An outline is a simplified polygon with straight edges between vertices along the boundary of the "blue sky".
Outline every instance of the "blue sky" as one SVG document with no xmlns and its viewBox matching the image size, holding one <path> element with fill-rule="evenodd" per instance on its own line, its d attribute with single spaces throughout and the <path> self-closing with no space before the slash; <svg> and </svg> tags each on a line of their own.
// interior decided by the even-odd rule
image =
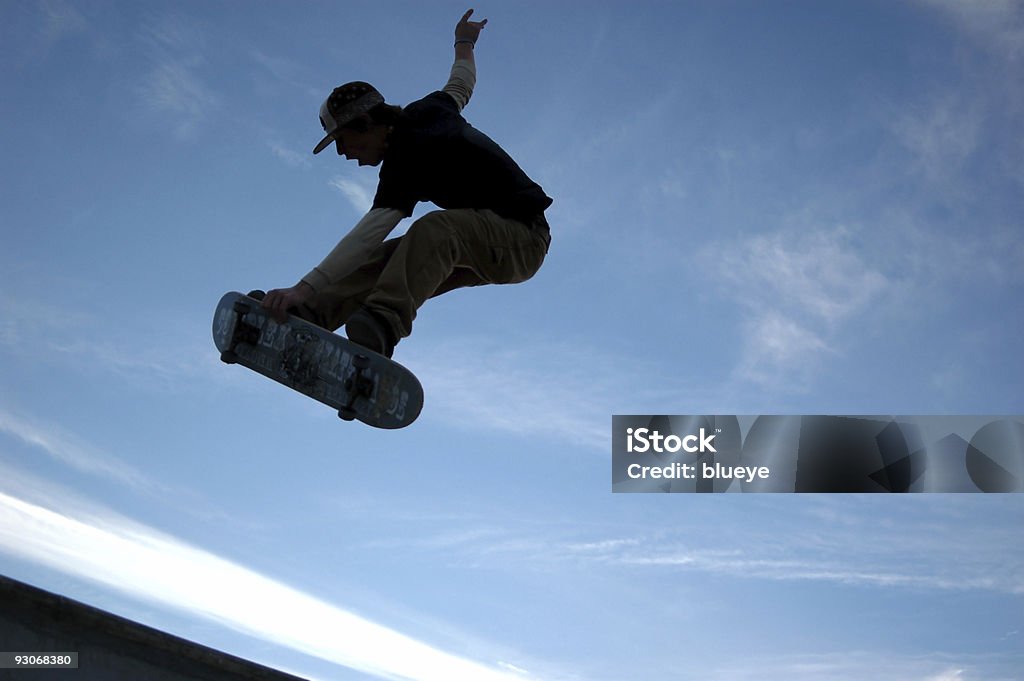
<svg viewBox="0 0 1024 681">
<path fill-rule="evenodd" d="M 501 2 L 475 8 L 488 23 L 477 49 L 479 84 L 465 116 L 504 146 L 552 197 L 553 247 L 543 270 L 525 285 L 460 291 L 428 303 L 395 356 L 423 379 L 427 406 L 416 425 L 394 433 L 341 422 L 328 410 L 256 375 L 220 364 L 210 337 L 211 312 L 223 291 L 289 286 L 319 262 L 369 205 L 376 174 L 327 153 L 313 158 L 319 104 L 333 86 L 354 78 L 373 82 L 390 101 L 405 104 L 444 84 L 452 58 L 452 29 L 467 6 L 452 3 L 18 2 L 0 4 L 1 211 L 0 217 L 0 572 L 229 652 L 314 679 L 688 680 L 863 679 L 930 681 L 1021 680 L 1024 580 L 1022 496 L 932 495 L 898 497 L 611 494 L 609 429 L 611 414 L 1021 414 L 1024 183 L 1024 7 L 1000 1 L 583 3 Z"/>
</svg>

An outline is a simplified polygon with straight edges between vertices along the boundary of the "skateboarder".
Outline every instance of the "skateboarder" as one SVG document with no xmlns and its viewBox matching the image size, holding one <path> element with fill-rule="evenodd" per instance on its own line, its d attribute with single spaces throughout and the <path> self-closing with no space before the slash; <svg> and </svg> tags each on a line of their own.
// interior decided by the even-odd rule
<svg viewBox="0 0 1024 681">
<path fill-rule="evenodd" d="M 372 208 L 321 262 L 292 288 L 271 290 L 264 298 L 263 307 L 280 320 L 291 312 L 332 331 L 344 325 L 349 339 L 390 357 L 397 342 L 410 334 L 417 310 L 426 300 L 457 288 L 487 284 L 519 283 L 532 277 L 542 264 L 551 241 L 544 213 L 552 201 L 495 142 L 468 124 L 460 114 L 472 95 L 476 79 L 474 47 L 487 21 L 470 21 L 473 10 L 468 10 L 455 27 L 455 60 L 446 86 L 403 108 L 385 103 L 383 96 L 370 84 L 357 81 L 336 87 L 320 108 L 320 121 L 327 135 L 313 149 L 315 155 L 334 143 L 337 153 L 362 165 L 380 166 L 379 181 Z M 413 222 L 404 236 L 384 241 L 402 219 L 411 215 L 418 201 L 430 201 L 440 208 Z"/>
</svg>

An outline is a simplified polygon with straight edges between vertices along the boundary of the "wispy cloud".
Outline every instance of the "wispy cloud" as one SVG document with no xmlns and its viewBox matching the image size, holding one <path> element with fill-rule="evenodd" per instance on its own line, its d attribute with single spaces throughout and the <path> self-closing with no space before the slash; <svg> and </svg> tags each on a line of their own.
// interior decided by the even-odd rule
<svg viewBox="0 0 1024 681">
<path fill-rule="evenodd" d="M 812 226 L 806 229 L 786 229 L 750 237 L 728 244 L 716 243 L 704 249 L 704 261 L 715 264 L 712 276 L 745 313 L 744 349 L 735 372 L 738 378 L 755 383 L 774 386 L 802 382 L 825 355 L 838 351 L 839 331 L 878 300 L 890 285 L 890 281 L 858 251 L 852 232 L 842 227 L 830 229 Z"/>
<path fill-rule="evenodd" d="M 775 581 L 818 582 L 845 585 L 890 588 L 934 589 L 959 591 L 988 590 L 1024 596 L 1024 585 L 1012 581 L 1005 582 L 987 575 L 974 575 L 966 579 L 960 575 L 942 575 L 927 571 L 917 572 L 890 566 L 866 564 L 852 567 L 845 563 L 805 557 L 796 560 L 763 558 L 740 550 L 734 555 L 722 555 L 718 552 L 685 551 L 617 556 L 613 561 L 627 565 L 686 569 L 718 575 Z"/>
<path fill-rule="evenodd" d="M 891 526 L 863 524 L 842 527 L 805 521 L 800 532 L 787 537 L 778 533 L 754 532 L 747 535 L 743 542 L 731 545 L 710 538 L 694 541 L 684 537 L 661 536 L 647 538 L 643 543 L 594 552 L 595 559 L 621 564 L 703 572 L 743 579 L 826 583 L 877 588 L 952 591 L 986 591 L 1024 597 L 1024 554 L 1005 551 L 1016 528 L 1009 524 L 983 532 L 967 523 L 963 535 L 972 535 L 952 544 L 936 537 L 947 537 L 956 523 L 950 522 L 943 526 L 933 522 L 908 520 Z"/>
<path fill-rule="evenodd" d="M 511 519 L 471 518 L 453 520 L 442 533 L 412 519 L 398 523 L 386 542 L 367 545 L 368 549 L 399 546 L 410 553 L 441 554 L 463 566 L 514 566 L 517 572 L 532 569 L 548 571 L 557 566 L 585 567 L 587 573 L 625 571 L 634 579 L 640 574 L 696 573 L 744 581 L 791 582 L 899 591 L 986 592 L 1024 597 L 1024 552 L 1007 549 L 1016 542 L 1017 526 L 1013 521 L 979 528 L 971 509 L 983 508 L 984 502 L 965 503 L 961 514 L 953 513 L 947 500 L 928 502 L 930 507 L 911 514 L 895 514 L 889 505 L 881 516 L 871 512 L 870 499 L 801 504 L 795 514 L 779 503 L 750 498 L 736 501 L 737 506 L 718 514 L 713 528 L 689 528 L 684 532 L 663 528 L 638 531 L 633 527 L 617 533 L 605 527 L 591 528 Z M 777 523 L 751 523 L 750 518 L 769 514 Z M 779 532 L 779 525 L 794 528 L 792 532 Z M 742 533 L 730 530 L 742 525 Z"/>
<path fill-rule="evenodd" d="M 628 566 L 701 572 L 718 576 L 727 575 L 737 579 L 825 583 L 888 589 L 915 589 L 951 591 L 990 591 L 1019 596 L 1024 595 L 1024 579 L 1012 570 L 1005 574 L 998 567 L 996 574 L 986 574 L 979 564 L 950 569 L 940 563 L 942 551 L 934 551 L 932 556 L 893 555 L 883 560 L 877 556 L 859 558 L 844 552 L 817 548 L 813 551 L 793 547 L 783 540 L 778 543 L 787 545 L 789 557 L 780 557 L 778 552 L 745 547 L 730 549 L 700 548 L 673 548 L 672 542 L 660 537 L 637 544 L 577 554 L 599 562 Z"/>
<path fill-rule="evenodd" d="M 316 88 L 305 80 L 309 70 L 301 64 L 290 58 L 277 55 L 270 54 L 260 49 L 254 48 L 249 51 L 248 55 L 259 68 L 258 73 L 254 73 L 253 79 L 257 89 L 264 90 L 276 89 L 276 85 L 268 85 L 266 76 L 269 74 L 275 83 L 281 83 L 292 89 L 297 90 L 313 98 L 326 96 L 322 88 Z M 315 116 L 310 120 L 315 124 Z M 316 113 L 315 108 L 312 113 Z"/>
<path fill-rule="evenodd" d="M 923 5 L 933 8 L 950 19 L 958 28 L 984 49 L 994 51 L 1008 61 L 1016 62 L 1024 57 L 1024 9 L 1021 4 L 1015 0 L 987 0 L 983 2 L 971 2 L 964 0 L 919 0 Z"/>
<path fill-rule="evenodd" d="M 97 476 L 125 485 L 137 491 L 150 490 L 156 487 L 145 475 L 131 466 L 100 451 L 53 423 L 43 424 L 33 419 L 15 413 L 0 406 L 0 432 L 12 436 L 42 452 L 51 458 L 69 466 L 78 471 Z"/>
<path fill-rule="evenodd" d="M 309 167 L 311 163 L 308 155 L 287 147 L 278 142 L 268 142 L 269 147 L 274 156 L 281 160 L 287 165 L 293 167 Z"/>
<path fill-rule="evenodd" d="M 942 94 L 934 94 L 926 104 L 918 107 L 908 107 L 891 120 L 890 127 L 896 139 L 910 154 L 910 167 L 932 183 L 953 189 L 965 163 L 976 151 L 981 143 L 986 114 L 978 100 L 964 98 L 957 93 L 947 92 Z"/>
<path fill-rule="evenodd" d="M 329 184 L 340 192 L 348 201 L 354 210 L 359 214 L 363 214 L 369 211 L 372 206 L 375 190 L 375 186 L 364 181 L 359 181 L 339 176 L 332 179 Z"/>
<path fill-rule="evenodd" d="M 194 64 L 167 61 L 156 64 L 140 88 L 140 95 L 143 105 L 157 115 L 168 118 L 172 123 L 172 128 L 179 138 L 186 139 L 192 137 L 209 112 L 219 106 L 219 99 L 194 72 Z"/>
<path fill-rule="evenodd" d="M 430 417 L 444 419 L 459 427 L 502 431 L 524 437 L 538 436 L 606 452 L 611 414 L 630 409 L 658 409 L 667 403 L 678 403 L 678 396 L 686 393 L 686 385 L 677 385 L 668 390 L 654 385 L 646 378 L 659 372 L 656 358 L 618 357 L 580 345 L 572 346 L 545 340 L 467 338 L 448 338 L 440 345 L 411 344 L 400 360 L 412 367 L 430 391 Z"/>
<path fill-rule="evenodd" d="M 24 498 L 45 500 L 67 496 L 68 492 L 52 483 L 40 481 L 27 471 L 37 468 L 31 456 L 38 453 L 66 468 L 59 477 L 70 474 L 81 474 L 130 492 L 149 503 L 165 505 L 177 515 L 184 513 L 205 523 L 213 523 L 222 527 L 233 527 L 252 536 L 267 529 L 269 522 L 251 519 L 224 510 L 191 487 L 179 487 L 151 476 L 122 457 L 98 447 L 59 423 L 29 415 L 6 404 L 0 403 L 0 490 L 19 494 Z M 28 445 L 28 449 L 19 447 L 16 442 Z"/>
<path fill-rule="evenodd" d="M 178 17 L 165 16 L 151 21 L 140 30 L 139 37 L 151 62 L 149 71 L 137 88 L 140 106 L 152 116 L 160 116 L 162 120 L 169 120 L 172 129 L 179 139 L 192 138 L 210 113 L 220 108 L 221 100 L 213 88 L 208 85 L 200 74 L 205 61 L 206 40 L 203 29 Z"/>
<path fill-rule="evenodd" d="M 743 325 L 743 350 L 738 364 L 734 370 L 734 376 L 742 380 L 769 387 L 784 385 L 796 386 L 805 384 L 814 373 L 823 356 L 836 353 L 835 349 L 811 328 L 777 310 L 769 310 L 749 315 Z"/>
<path fill-rule="evenodd" d="M 102 373 L 152 390 L 173 391 L 185 385 L 197 375 L 211 376 L 209 369 L 218 363 L 206 327 L 191 319 L 174 321 L 137 315 L 132 319 L 137 335 L 123 333 L 112 336 L 101 319 L 91 314 L 82 306 L 52 303 L 46 300 L 12 294 L 0 296 L 0 350 L 9 354 L 13 361 L 64 364 L 77 373 Z"/>
<path fill-rule="evenodd" d="M 39 5 L 44 13 L 44 23 L 42 29 L 42 40 L 44 44 L 54 43 L 67 36 L 82 32 L 88 29 L 88 23 L 82 14 L 74 7 L 68 3 L 61 0 L 46 0 Z"/>
<path fill-rule="evenodd" d="M 78 328 L 92 321 L 88 315 L 77 309 L 58 306 L 36 299 L 28 299 L 18 291 L 8 290 L 0 293 L 0 343 L 14 349 L 30 349 L 39 345 L 39 339 L 44 338 L 63 327 Z M 15 288 L 10 281 L 5 281 L 5 287 Z"/>
<path fill-rule="evenodd" d="M 720 273 L 745 304 L 762 310 L 766 305 L 789 309 L 829 325 L 839 324 L 862 310 L 882 293 L 888 280 L 859 254 L 851 231 L 841 228 L 813 228 L 805 230 L 789 230 L 755 236 L 736 248 L 724 249 L 724 255 L 719 259 Z"/>
<path fill-rule="evenodd" d="M 1003 192 L 1003 182 L 1008 179 L 1020 186 L 1024 185 L 1024 145 L 1021 122 L 1024 111 L 1024 91 L 1019 87 L 1021 62 L 1024 58 L 1024 6 L 1014 0 L 992 0 L 988 2 L 970 2 L 958 0 L 918 0 L 918 4 L 949 23 L 954 29 L 956 64 L 941 82 L 934 85 L 914 100 L 884 114 L 898 144 L 911 152 L 916 171 L 922 172 L 938 191 L 934 198 L 948 205 L 953 198 L 958 202 L 975 202 L 979 205 L 970 211 L 973 221 L 989 212 L 984 208 Z"/>
<path fill-rule="evenodd" d="M 207 619 L 246 634 L 381 678 L 425 681 L 479 680 L 484 681 L 522 681 L 529 676 L 501 668 L 499 661 L 489 664 L 476 662 L 420 641 L 153 529 L 111 513 L 96 515 L 72 506 L 54 510 L 0 492 L 0 547 L 9 555 L 103 585 L 130 596 Z"/>
<path fill-rule="evenodd" d="M 725 663 L 704 677 L 712 681 L 818 681 L 825 678 L 831 681 L 861 681 L 868 678 L 877 681 L 1008 681 L 1018 678 L 1013 667 L 1020 662 L 1015 656 L 1000 656 L 994 659 L 990 656 L 933 652 L 927 655 L 914 655 L 891 651 L 853 651 L 767 656 L 745 656 L 733 662 Z"/>
</svg>

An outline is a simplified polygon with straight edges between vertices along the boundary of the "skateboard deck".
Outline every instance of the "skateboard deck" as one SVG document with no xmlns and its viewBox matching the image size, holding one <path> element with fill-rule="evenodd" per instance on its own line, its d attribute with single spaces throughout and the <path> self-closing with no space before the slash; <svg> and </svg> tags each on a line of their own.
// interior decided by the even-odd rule
<svg viewBox="0 0 1024 681">
<path fill-rule="evenodd" d="M 407 426 L 417 418 L 422 408 L 423 392 L 419 381 L 411 371 L 390 359 L 329 331 L 292 315 L 284 324 L 277 324 L 261 306 L 260 301 L 237 292 L 228 292 L 218 302 L 213 321 L 213 340 L 225 363 L 242 365 L 337 410 L 340 417 L 346 420 L 356 419 L 373 427 L 395 429 Z"/>
</svg>

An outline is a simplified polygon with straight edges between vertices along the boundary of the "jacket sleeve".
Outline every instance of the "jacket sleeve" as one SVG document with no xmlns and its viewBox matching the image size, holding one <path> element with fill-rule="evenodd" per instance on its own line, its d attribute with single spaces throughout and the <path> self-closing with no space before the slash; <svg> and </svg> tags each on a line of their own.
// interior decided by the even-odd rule
<svg viewBox="0 0 1024 681">
<path fill-rule="evenodd" d="M 320 264 L 301 279 L 316 291 L 336 282 L 356 270 L 366 262 L 374 249 L 382 243 L 398 224 L 405 215 L 400 211 L 388 208 L 376 208 L 369 211 L 335 247 Z"/>
<path fill-rule="evenodd" d="M 452 67 L 449 80 L 442 90 L 452 96 L 460 111 L 467 105 L 472 95 L 476 80 L 476 71 L 474 62 L 466 60 L 456 60 Z"/>
</svg>

